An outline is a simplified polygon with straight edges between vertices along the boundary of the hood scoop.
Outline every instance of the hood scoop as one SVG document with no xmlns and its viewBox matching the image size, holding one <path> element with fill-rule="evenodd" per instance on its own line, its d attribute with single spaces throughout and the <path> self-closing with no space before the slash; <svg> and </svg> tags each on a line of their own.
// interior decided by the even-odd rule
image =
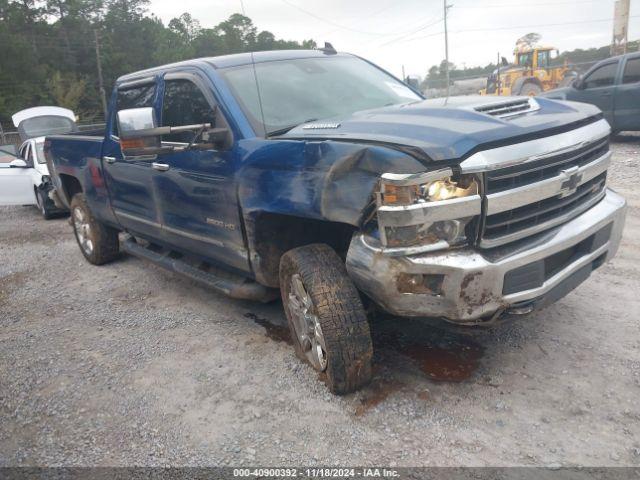
<svg viewBox="0 0 640 480">
<path fill-rule="evenodd" d="M 481 113 L 500 118 L 504 118 L 531 112 L 538 110 L 540 107 L 537 101 L 533 97 L 528 97 L 496 103 L 483 105 L 474 107 L 474 111 Z"/>
</svg>

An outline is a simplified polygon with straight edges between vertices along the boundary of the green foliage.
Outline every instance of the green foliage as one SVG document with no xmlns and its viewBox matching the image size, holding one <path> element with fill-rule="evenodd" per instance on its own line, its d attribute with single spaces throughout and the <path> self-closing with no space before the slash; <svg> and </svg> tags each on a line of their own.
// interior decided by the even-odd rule
<svg viewBox="0 0 640 480">
<path fill-rule="evenodd" d="M 105 88 L 108 95 L 116 79 L 123 74 L 185 59 L 260 50 L 314 48 L 316 44 L 311 40 L 301 42 L 281 40 L 269 31 L 259 31 L 250 18 L 235 13 L 226 20 L 211 28 L 203 26 L 187 12 L 173 19 L 165 26 L 161 20 L 147 12 L 149 0 L 0 0 L 0 121 L 5 129 L 12 128 L 9 117 L 18 110 L 39 105 L 58 105 L 73 109 L 84 121 L 102 118 L 95 47 L 95 31 L 98 35 Z"/>
</svg>

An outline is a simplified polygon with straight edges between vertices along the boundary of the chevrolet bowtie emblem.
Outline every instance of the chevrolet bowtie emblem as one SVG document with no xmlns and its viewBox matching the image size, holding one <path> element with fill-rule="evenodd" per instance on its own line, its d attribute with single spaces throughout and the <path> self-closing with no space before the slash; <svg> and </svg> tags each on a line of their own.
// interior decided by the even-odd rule
<svg viewBox="0 0 640 480">
<path fill-rule="evenodd" d="M 579 168 L 577 165 L 568 169 L 562 170 L 560 173 L 560 175 L 566 178 L 561 184 L 559 195 L 559 198 L 563 198 L 571 195 L 576 192 L 577 188 L 580 184 L 582 179 L 582 174 L 578 172 Z"/>
</svg>

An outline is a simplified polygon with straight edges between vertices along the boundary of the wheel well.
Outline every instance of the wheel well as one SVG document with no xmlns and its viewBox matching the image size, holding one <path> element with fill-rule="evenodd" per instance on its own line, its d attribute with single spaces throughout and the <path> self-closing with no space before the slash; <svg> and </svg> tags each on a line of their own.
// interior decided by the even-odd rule
<svg viewBox="0 0 640 480">
<path fill-rule="evenodd" d="M 70 205 L 71 200 L 75 194 L 82 192 L 82 187 L 79 181 L 76 177 L 70 175 L 64 174 L 59 175 L 67 202 Z"/>
<path fill-rule="evenodd" d="M 247 233 L 250 239 L 252 262 L 257 280 L 268 286 L 279 287 L 279 265 L 281 256 L 290 249 L 314 243 L 323 243 L 328 245 L 336 251 L 341 258 L 345 258 L 355 227 L 348 224 L 269 213 L 262 213 L 255 216 L 247 225 Z"/>
</svg>

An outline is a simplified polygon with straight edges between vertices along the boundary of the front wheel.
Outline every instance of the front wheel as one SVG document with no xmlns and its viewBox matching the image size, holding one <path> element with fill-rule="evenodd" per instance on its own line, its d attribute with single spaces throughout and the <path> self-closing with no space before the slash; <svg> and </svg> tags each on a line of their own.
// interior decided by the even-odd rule
<svg viewBox="0 0 640 480">
<path fill-rule="evenodd" d="M 83 194 L 76 194 L 71 201 L 71 218 L 75 236 L 82 253 L 89 262 L 95 265 L 100 265 L 108 262 L 118 257 L 119 247 L 118 231 L 99 222 L 93 215 L 88 206 L 85 198 Z"/>
<path fill-rule="evenodd" d="M 297 355 L 309 363 L 319 372 L 326 372 L 327 384 L 332 393 L 343 394 L 354 391 L 369 382 L 371 377 L 372 343 L 368 322 L 357 290 L 348 276 L 341 258 L 326 244 L 314 244 L 289 250 L 281 259 L 279 277 L 284 308 Z"/>
</svg>

